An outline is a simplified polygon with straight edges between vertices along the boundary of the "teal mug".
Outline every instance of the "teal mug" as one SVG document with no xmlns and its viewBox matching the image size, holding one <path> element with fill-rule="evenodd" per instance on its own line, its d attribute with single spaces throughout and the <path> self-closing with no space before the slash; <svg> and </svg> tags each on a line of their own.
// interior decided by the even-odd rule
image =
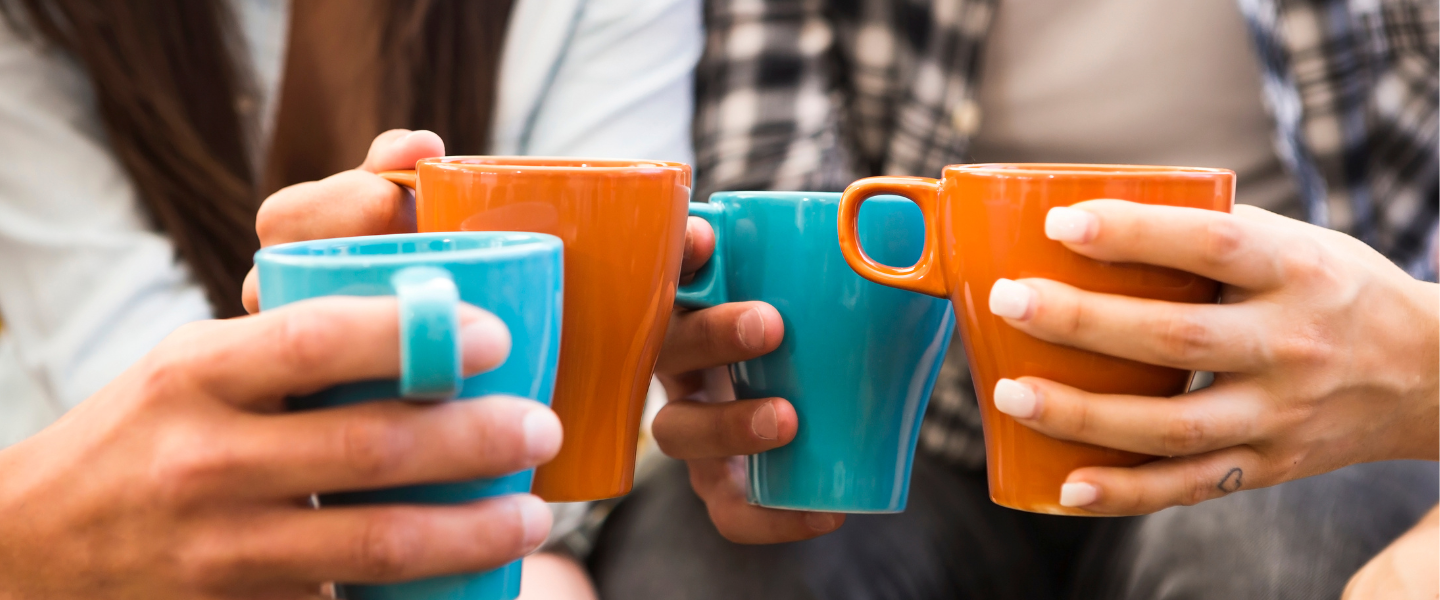
<svg viewBox="0 0 1440 600">
<path fill-rule="evenodd" d="M 713 194 L 708 203 L 691 203 L 690 214 L 708 220 L 716 235 L 713 257 L 677 295 L 677 304 L 697 309 L 737 301 L 764 301 L 775 307 L 785 322 L 783 343 L 772 353 L 729 367 L 737 398 L 783 397 L 795 406 L 800 427 L 794 440 L 783 447 L 747 457 L 748 501 L 772 508 L 855 513 L 901 512 L 906 504 L 912 462 L 922 418 L 954 328 L 954 317 L 948 301 L 876 284 L 857 276 L 844 260 L 837 238 L 838 193 L 792 192 L 727 192 Z M 869 255 L 888 265 L 911 265 L 920 257 L 925 238 L 924 222 L 918 207 L 906 200 L 881 198 L 863 204 L 858 230 Z"/>
<path fill-rule="evenodd" d="M 464 399 L 505 393 L 549 404 L 555 383 L 561 322 L 562 244 L 555 236 L 532 233 L 481 232 L 473 233 L 413 234 L 333 239 L 293 243 L 265 248 L 256 254 L 262 311 L 319 296 L 397 296 L 400 314 L 401 379 L 348 383 L 290 401 L 292 410 L 312 410 L 374 400 L 401 398 L 424 400 Z M 521 563 L 517 561 L 495 570 L 383 585 L 338 584 L 339 597 L 356 600 L 510 600 L 519 595 Z M 371 504 L 449 504 L 530 491 L 533 469 L 496 478 L 321 495 L 320 506 Z M 507 325 L 512 339 L 510 355 L 497 369 L 462 379 L 457 303 L 462 301 L 490 311 Z"/>
</svg>

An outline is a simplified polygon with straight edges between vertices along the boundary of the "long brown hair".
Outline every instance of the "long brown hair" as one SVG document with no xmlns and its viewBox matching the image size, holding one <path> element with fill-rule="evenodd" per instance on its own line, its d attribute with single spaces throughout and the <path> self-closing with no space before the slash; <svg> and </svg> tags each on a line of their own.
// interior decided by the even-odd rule
<svg viewBox="0 0 1440 600">
<path fill-rule="evenodd" d="M 205 290 L 217 317 L 241 315 L 240 286 L 258 247 L 254 217 L 261 201 L 253 141 L 255 103 L 247 65 L 242 59 L 234 20 L 226 0 L 0 0 L 0 13 L 12 24 L 67 52 L 82 65 L 92 83 L 109 144 L 131 178 L 154 225 L 166 233 Z M 387 127 L 430 129 L 446 140 L 447 148 L 456 153 L 482 153 L 487 150 L 500 56 L 512 0 L 381 0 L 387 18 L 380 40 L 384 87 L 379 119 Z"/>
</svg>

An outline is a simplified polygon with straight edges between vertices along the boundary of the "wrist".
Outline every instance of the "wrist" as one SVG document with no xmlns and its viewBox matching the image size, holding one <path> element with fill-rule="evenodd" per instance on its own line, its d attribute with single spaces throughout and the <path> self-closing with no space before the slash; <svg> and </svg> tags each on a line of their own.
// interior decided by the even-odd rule
<svg viewBox="0 0 1440 600">
<path fill-rule="evenodd" d="M 1411 379 L 1407 388 L 1406 401 L 1409 430 L 1404 438 L 1411 443 L 1404 444 L 1407 450 L 1401 458 L 1421 459 L 1435 461 L 1440 460 L 1440 285 L 1417 280 L 1407 289 L 1414 316 L 1413 329 L 1417 336 L 1414 344 L 1408 344 Z"/>
</svg>

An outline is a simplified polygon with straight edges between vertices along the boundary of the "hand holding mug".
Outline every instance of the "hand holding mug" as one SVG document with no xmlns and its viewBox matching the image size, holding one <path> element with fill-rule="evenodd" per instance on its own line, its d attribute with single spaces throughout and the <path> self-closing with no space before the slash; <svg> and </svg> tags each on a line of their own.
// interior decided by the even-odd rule
<svg viewBox="0 0 1440 600">
<path fill-rule="evenodd" d="M 737 543 L 776 543 L 808 539 L 834 530 L 842 524 L 845 516 L 829 513 L 788 511 L 753 506 L 746 501 L 744 456 L 784 446 L 794 438 L 799 426 L 793 406 L 783 398 L 771 398 L 714 402 L 694 399 L 702 392 L 733 399 L 728 377 L 718 367 L 764 355 L 778 347 L 784 335 L 782 318 L 772 306 L 763 302 L 734 302 L 699 310 L 675 308 L 656 370 L 671 400 L 656 416 L 652 426 L 656 442 L 667 455 L 687 461 L 692 487 L 707 506 L 712 521 L 723 536 Z M 715 232 L 703 219 L 689 217 L 681 279 L 687 281 L 709 260 L 715 246 Z"/>
<path fill-rule="evenodd" d="M 519 558 L 540 544 L 550 529 L 550 513 L 537 497 L 514 495 L 451 506 L 386 505 L 312 510 L 307 503 L 310 493 L 495 476 L 533 467 L 556 454 L 562 437 L 555 414 L 537 402 L 498 396 L 472 402 L 418 403 L 387 401 L 301 413 L 284 413 L 285 398 L 314 392 L 342 382 L 400 376 L 396 299 L 343 297 L 305 301 L 251 317 L 186 325 L 108 386 L 37 435 L 0 453 L 0 597 L 33 598 L 318 598 L 322 582 L 337 580 L 381 582 L 492 568 Z M 463 372 L 470 375 L 493 368 L 506 358 L 511 341 L 503 323 L 485 311 L 461 304 Z"/>
<path fill-rule="evenodd" d="M 341 172 L 319 181 L 300 183 L 283 188 L 266 199 L 256 216 L 256 231 L 262 248 L 291 242 L 358 236 L 416 232 L 413 198 L 408 192 L 377 175 L 382 171 L 413 168 L 418 159 L 445 154 L 443 141 L 433 132 L 396 129 L 382 133 L 375 138 L 362 165 L 353 170 Z M 247 312 L 254 313 L 259 310 L 257 273 L 253 267 L 244 281 L 242 300 Z"/>
<path fill-rule="evenodd" d="M 1353 463 L 1406 458 L 1437 460 L 1437 285 L 1415 280 L 1364 243 L 1343 234 L 1246 206 L 1236 206 L 1233 214 L 1096 199 L 1049 211 L 1045 235 L 1079 254 L 1102 261 L 1160 265 L 1198 274 L 1224 283 L 1219 304 L 1184 304 L 1093 293 L 1043 278 L 997 283 L 988 298 L 991 310 L 1019 330 L 1046 341 L 1147 363 L 1216 373 L 1214 386 L 1168 399 L 1090 393 L 1034 377 L 1000 380 L 994 387 L 995 406 L 1028 427 L 1054 437 L 1169 458 L 1130 468 L 1093 467 L 1074 470 L 1063 487 L 1062 504 L 1099 514 L 1142 514 L 1330 471 Z"/>
</svg>

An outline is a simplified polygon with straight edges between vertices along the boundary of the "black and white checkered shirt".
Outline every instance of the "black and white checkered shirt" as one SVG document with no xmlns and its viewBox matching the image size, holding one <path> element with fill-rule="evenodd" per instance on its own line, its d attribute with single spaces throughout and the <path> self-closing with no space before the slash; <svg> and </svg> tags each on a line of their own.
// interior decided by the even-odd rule
<svg viewBox="0 0 1440 600">
<path fill-rule="evenodd" d="M 978 129 L 977 89 L 980 55 L 998 0 L 707 0 L 707 50 L 697 73 L 697 197 L 719 190 L 840 190 L 859 177 L 888 174 L 937 176 L 945 165 L 966 162 L 970 136 Z M 1348 233 L 1371 244 L 1416 276 L 1434 280 L 1436 267 L 1437 181 L 1440 171 L 1437 154 L 1440 53 L 1437 49 L 1437 3 L 1433 0 L 1237 0 L 1258 48 L 1267 108 L 1274 121 L 1277 154 L 1294 178 L 1309 221 Z M 957 335 L 931 401 L 920 441 L 925 448 L 965 465 L 983 463 L 978 410 Z"/>
</svg>

